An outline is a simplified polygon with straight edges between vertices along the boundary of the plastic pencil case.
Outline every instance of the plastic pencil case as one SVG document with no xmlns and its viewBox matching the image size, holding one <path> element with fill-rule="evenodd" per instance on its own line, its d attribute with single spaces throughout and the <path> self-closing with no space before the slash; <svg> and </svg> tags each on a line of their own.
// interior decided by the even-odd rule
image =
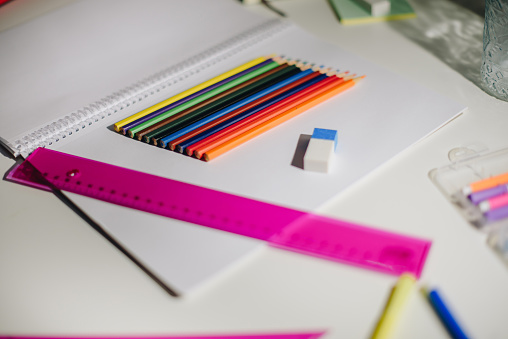
<svg viewBox="0 0 508 339">
<path fill-rule="evenodd" d="M 508 266 L 508 216 L 494 221 L 488 219 L 480 208 L 478 201 L 473 202 L 470 197 L 463 192 L 464 187 L 480 180 L 486 179 L 501 175 L 508 172 L 508 148 L 492 152 L 477 152 L 469 148 L 459 148 L 450 151 L 452 163 L 446 166 L 434 169 L 429 172 L 429 177 L 436 186 L 461 213 L 466 220 L 476 227 L 483 231 L 488 233 L 487 243 L 503 260 Z"/>
<path fill-rule="evenodd" d="M 503 218 L 496 220 L 489 220 L 479 206 L 478 202 L 473 203 L 470 198 L 463 191 L 464 188 L 472 183 L 500 175 L 508 172 L 508 148 L 503 149 L 489 153 L 483 152 L 478 153 L 468 148 L 461 148 L 450 151 L 455 155 L 450 157 L 453 162 L 446 166 L 434 169 L 429 172 L 429 177 L 439 190 L 446 196 L 448 200 L 458 208 L 465 219 L 476 227 L 485 231 L 489 232 L 503 225 L 508 225 L 508 218 Z M 461 157 L 456 155 L 462 153 Z"/>
</svg>

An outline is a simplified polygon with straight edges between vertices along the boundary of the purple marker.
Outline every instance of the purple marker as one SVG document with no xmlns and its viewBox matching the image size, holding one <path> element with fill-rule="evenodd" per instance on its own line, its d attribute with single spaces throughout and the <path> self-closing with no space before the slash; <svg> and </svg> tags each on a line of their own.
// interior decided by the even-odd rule
<svg viewBox="0 0 508 339">
<path fill-rule="evenodd" d="M 508 192 L 508 185 L 501 185 L 492 188 L 483 190 L 473 193 L 471 193 L 469 197 L 472 202 L 476 205 L 483 201 L 492 197 L 500 195 L 504 193 Z"/>
<path fill-rule="evenodd" d="M 222 85 L 238 78 L 242 76 L 266 65 L 274 61 L 271 59 L 262 62 L 243 71 L 233 75 L 225 79 L 207 87 L 186 97 L 172 103 L 155 111 L 140 118 L 132 122 L 121 127 L 121 133 L 126 134 L 129 129 L 149 120 L 154 117 L 178 106 L 193 99 Z"/>
<path fill-rule="evenodd" d="M 508 217 L 508 206 L 504 206 L 506 207 L 503 207 L 491 210 L 485 213 L 485 216 L 489 222 L 495 221 Z"/>
</svg>

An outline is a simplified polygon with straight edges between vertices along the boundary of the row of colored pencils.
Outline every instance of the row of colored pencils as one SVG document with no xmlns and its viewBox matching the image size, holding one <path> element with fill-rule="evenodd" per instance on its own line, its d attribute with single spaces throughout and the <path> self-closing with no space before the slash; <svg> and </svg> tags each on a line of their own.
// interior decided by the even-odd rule
<svg viewBox="0 0 508 339">
<path fill-rule="evenodd" d="M 176 95 L 118 122 L 114 126 L 116 131 L 132 138 L 164 148 L 172 150 L 207 161 L 212 159 L 351 87 L 362 78 L 309 64 L 280 57 L 271 56 L 258 58 Z"/>
</svg>

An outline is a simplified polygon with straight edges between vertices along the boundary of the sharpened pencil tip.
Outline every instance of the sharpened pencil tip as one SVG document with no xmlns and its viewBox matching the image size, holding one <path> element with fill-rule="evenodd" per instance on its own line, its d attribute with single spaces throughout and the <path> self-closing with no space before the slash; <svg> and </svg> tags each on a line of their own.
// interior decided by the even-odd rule
<svg viewBox="0 0 508 339">
<path fill-rule="evenodd" d="M 357 83 L 361 81 L 361 80 L 365 78 L 365 75 L 351 79 L 356 83 Z"/>
</svg>

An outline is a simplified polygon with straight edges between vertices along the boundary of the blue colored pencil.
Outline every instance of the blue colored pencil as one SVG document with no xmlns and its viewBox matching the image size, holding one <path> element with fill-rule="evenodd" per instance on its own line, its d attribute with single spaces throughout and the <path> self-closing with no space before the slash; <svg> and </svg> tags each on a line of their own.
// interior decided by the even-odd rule
<svg viewBox="0 0 508 339">
<path fill-rule="evenodd" d="M 469 338 L 461 328 L 459 324 L 450 311 L 444 302 L 437 290 L 432 290 L 428 295 L 430 302 L 452 338 L 457 339 L 465 339 Z"/>
<path fill-rule="evenodd" d="M 226 121 L 203 132 L 183 142 L 175 147 L 177 152 L 184 153 L 186 148 L 191 145 L 210 136 L 215 133 L 237 122 L 262 110 L 286 98 L 299 92 L 303 89 L 308 87 L 328 77 L 326 76 L 328 75 L 322 74 L 302 84 L 279 95 L 238 115 L 231 118 Z"/>
<path fill-rule="evenodd" d="M 170 110 L 201 95 L 210 91 L 227 83 L 231 81 L 266 65 L 272 62 L 274 59 L 269 59 L 249 68 L 243 71 L 233 75 L 225 79 L 203 89 L 188 96 L 172 103 L 155 111 L 136 120 L 121 127 L 122 134 L 126 134 L 129 129 L 149 120 L 154 117 Z"/>
<path fill-rule="evenodd" d="M 313 72 L 311 69 L 308 69 L 279 82 L 240 101 L 204 118 L 169 135 L 159 140 L 159 146 L 164 147 L 168 144 L 167 143 L 191 131 L 196 128 L 200 127 L 210 122 L 215 119 L 220 117 L 251 102 L 260 98 L 267 94 L 303 77 Z"/>
</svg>

